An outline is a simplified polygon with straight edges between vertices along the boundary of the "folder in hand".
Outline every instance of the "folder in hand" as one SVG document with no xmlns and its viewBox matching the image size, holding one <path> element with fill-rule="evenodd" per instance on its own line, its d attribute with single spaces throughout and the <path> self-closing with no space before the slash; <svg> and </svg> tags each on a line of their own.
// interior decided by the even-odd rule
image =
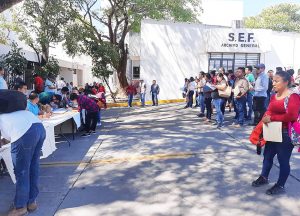
<svg viewBox="0 0 300 216">
<path fill-rule="evenodd" d="M 271 122 L 267 124 L 269 125 L 263 124 L 263 136 L 264 140 L 271 142 L 281 142 L 283 141 L 282 134 L 282 122 Z"/>
</svg>

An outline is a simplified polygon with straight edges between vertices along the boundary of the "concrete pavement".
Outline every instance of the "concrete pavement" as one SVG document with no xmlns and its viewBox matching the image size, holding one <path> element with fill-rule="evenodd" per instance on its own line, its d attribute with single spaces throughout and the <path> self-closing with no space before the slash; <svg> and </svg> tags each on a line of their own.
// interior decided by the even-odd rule
<svg viewBox="0 0 300 216">
<path fill-rule="evenodd" d="M 202 123 L 196 116 L 198 109 L 181 109 L 183 104 L 174 104 L 159 107 L 110 109 L 104 113 L 104 125 L 99 134 L 89 138 L 77 138 L 70 147 L 65 143 L 57 143 L 58 149 L 52 156 L 42 161 L 41 176 L 41 191 L 38 201 L 40 208 L 34 215 L 45 216 L 55 215 L 59 216 L 128 215 L 193 215 L 216 216 L 238 215 L 261 216 L 299 215 L 300 209 L 300 153 L 293 154 L 292 165 L 292 174 L 287 183 L 287 194 L 277 197 L 269 197 L 263 192 L 271 186 L 260 188 L 252 188 L 251 183 L 258 175 L 261 169 L 262 157 L 255 155 L 254 147 L 249 144 L 248 139 L 251 128 L 234 129 L 227 127 L 219 131 L 213 126 Z M 0 180 L 0 213 L 4 214 L 13 198 L 14 187 L 7 176 Z M 276 181 L 279 169 L 274 167 L 270 177 L 272 184 Z M 230 124 L 230 115 L 228 115 L 226 125 Z"/>
</svg>

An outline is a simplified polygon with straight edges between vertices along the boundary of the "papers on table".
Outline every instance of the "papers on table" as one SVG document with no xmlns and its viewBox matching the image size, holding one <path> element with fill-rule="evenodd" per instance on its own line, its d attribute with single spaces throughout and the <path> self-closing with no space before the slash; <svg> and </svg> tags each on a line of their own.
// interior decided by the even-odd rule
<svg viewBox="0 0 300 216">
<path fill-rule="evenodd" d="M 68 110 L 64 108 L 59 108 L 61 109 L 57 109 L 53 110 L 53 114 L 63 114 L 67 112 Z"/>
<path fill-rule="evenodd" d="M 282 137 L 282 122 L 270 122 L 272 123 L 268 123 L 268 125 L 263 124 L 263 137 L 266 141 L 275 142 L 282 142 L 283 138 Z"/>
</svg>

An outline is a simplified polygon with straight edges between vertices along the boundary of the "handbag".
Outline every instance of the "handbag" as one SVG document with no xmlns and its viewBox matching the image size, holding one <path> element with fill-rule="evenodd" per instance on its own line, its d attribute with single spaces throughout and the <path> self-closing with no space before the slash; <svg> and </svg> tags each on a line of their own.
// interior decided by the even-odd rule
<svg viewBox="0 0 300 216">
<path fill-rule="evenodd" d="M 232 87 L 228 86 L 227 87 L 226 89 L 222 91 L 223 90 L 218 90 L 218 93 L 220 97 L 225 98 L 230 98 L 230 97 L 232 93 Z"/>
<path fill-rule="evenodd" d="M 100 109 L 104 109 L 105 107 L 105 105 L 100 99 L 97 103 L 97 104 Z"/>
<path fill-rule="evenodd" d="M 288 132 L 291 139 L 293 145 L 299 147 L 300 147 L 300 115 L 299 113 L 297 120 L 294 122 L 290 122 L 288 128 Z M 287 112 L 288 111 L 288 107 L 289 99 L 291 95 L 291 93 L 289 96 L 285 98 L 284 105 L 284 106 Z"/>
</svg>

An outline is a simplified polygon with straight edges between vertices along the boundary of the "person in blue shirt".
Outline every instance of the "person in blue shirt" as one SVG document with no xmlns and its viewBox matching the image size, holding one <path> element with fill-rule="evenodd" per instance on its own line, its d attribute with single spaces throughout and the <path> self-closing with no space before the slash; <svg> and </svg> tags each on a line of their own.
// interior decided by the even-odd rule
<svg viewBox="0 0 300 216">
<path fill-rule="evenodd" d="M 256 66 L 257 70 L 257 78 L 255 84 L 254 90 L 253 104 L 254 118 L 254 122 L 253 126 L 255 126 L 259 123 L 263 116 L 266 110 L 266 105 L 265 107 L 267 97 L 267 93 L 269 84 L 269 78 L 265 71 L 265 66 L 264 64 L 260 64 Z"/>
<path fill-rule="evenodd" d="M 27 103 L 27 110 L 34 114 L 36 116 L 38 116 L 42 114 L 42 112 L 40 110 L 38 105 L 39 101 L 39 96 L 35 93 L 31 93 L 29 96 Z"/>
</svg>

